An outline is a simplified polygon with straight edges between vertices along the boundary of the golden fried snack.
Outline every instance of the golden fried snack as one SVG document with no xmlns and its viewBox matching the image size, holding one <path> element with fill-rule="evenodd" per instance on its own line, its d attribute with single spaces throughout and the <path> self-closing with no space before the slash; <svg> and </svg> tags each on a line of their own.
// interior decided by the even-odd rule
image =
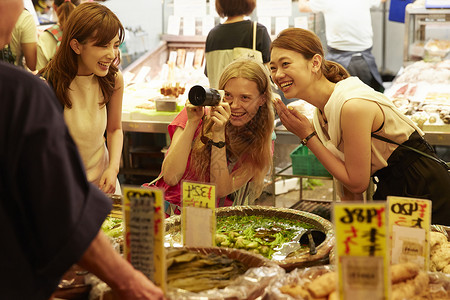
<svg viewBox="0 0 450 300">
<path fill-rule="evenodd" d="M 431 261 L 432 263 L 435 267 L 437 271 L 441 271 L 442 270 L 450 264 L 450 243 L 448 243 L 441 245 L 438 249 L 434 251 L 432 256 L 431 257 Z"/>
<path fill-rule="evenodd" d="M 339 295 L 337 291 L 333 291 L 330 295 L 329 293 L 328 300 L 339 300 Z"/>
<path fill-rule="evenodd" d="M 399 264 L 391 266 L 391 281 L 393 284 L 413 278 L 419 273 L 420 269 L 418 265 L 414 263 L 410 262 L 407 263 Z"/>
<path fill-rule="evenodd" d="M 308 288 L 308 289 L 312 295 L 316 298 L 324 297 L 329 295 L 331 293 L 336 290 L 337 279 L 337 275 L 336 272 L 329 272 L 313 280 L 310 284 Z"/>
<path fill-rule="evenodd" d="M 392 300 L 412 299 L 413 297 L 421 294 L 428 289 L 429 278 L 427 272 L 419 272 L 415 278 L 407 280 L 403 282 L 399 282 L 392 285 Z"/>
<path fill-rule="evenodd" d="M 309 292 L 304 288 L 298 285 L 294 284 L 289 284 L 291 285 L 285 285 L 281 287 L 280 286 L 280 290 L 283 294 L 287 294 L 296 299 L 312 300 L 313 299 Z"/>
<path fill-rule="evenodd" d="M 432 251 L 435 247 L 440 246 L 447 243 L 448 242 L 447 237 L 443 234 L 444 233 L 431 231 L 430 234 L 430 248 Z"/>
</svg>

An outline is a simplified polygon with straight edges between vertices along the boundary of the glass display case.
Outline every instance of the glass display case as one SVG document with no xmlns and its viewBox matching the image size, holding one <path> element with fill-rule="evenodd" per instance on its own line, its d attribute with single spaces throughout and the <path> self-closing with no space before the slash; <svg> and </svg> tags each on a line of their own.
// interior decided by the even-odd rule
<svg viewBox="0 0 450 300">
<path fill-rule="evenodd" d="M 442 60 L 448 55 L 450 48 L 450 8 L 435 8 L 431 9 L 416 5 L 414 3 L 406 5 L 405 16 L 404 54 L 403 52 L 404 67 L 415 61 L 421 60 L 432 61 L 437 61 Z"/>
</svg>

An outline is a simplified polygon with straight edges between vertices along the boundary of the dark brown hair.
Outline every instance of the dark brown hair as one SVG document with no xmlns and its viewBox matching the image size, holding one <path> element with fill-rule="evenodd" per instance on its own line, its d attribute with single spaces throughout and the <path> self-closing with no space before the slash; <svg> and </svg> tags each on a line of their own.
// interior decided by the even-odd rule
<svg viewBox="0 0 450 300">
<path fill-rule="evenodd" d="M 94 2 L 87 2 L 78 6 L 72 13 L 67 21 L 66 26 L 64 30 L 61 44 L 53 58 L 39 73 L 50 82 L 58 98 L 63 105 L 71 109 L 72 105 L 68 95 L 68 90 L 71 83 L 77 74 L 78 70 L 77 55 L 70 46 L 70 41 L 75 38 L 79 43 L 84 44 L 90 40 L 94 40 L 96 46 L 102 46 L 107 44 L 118 34 L 120 43 L 124 40 L 124 29 L 120 21 L 114 13 L 105 6 Z M 117 64 L 114 63 L 110 65 L 109 70 L 106 76 L 97 78 L 103 94 L 104 100 L 101 105 L 108 103 L 114 91 L 116 75 L 118 71 Z"/>
<path fill-rule="evenodd" d="M 215 4 L 218 15 L 223 18 L 226 17 L 231 17 L 241 15 L 250 15 L 256 7 L 256 0 L 216 0 Z"/>
<path fill-rule="evenodd" d="M 323 58 L 321 66 L 321 72 L 331 82 L 335 83 L 349 77 L 350 75 L 344 67 L 338 63 L 326 60 L 324 57 L 324 53 L 321 41 L 317 35 L 311 31 L 299 28 L 289 28 L 280 32 L 276 39 L 271 43 L 271 50 L 274 48 L 280 48 L 297 52 L 303 55 L 305 59 L 310 60 L 318 53 Z"/>
</svg>

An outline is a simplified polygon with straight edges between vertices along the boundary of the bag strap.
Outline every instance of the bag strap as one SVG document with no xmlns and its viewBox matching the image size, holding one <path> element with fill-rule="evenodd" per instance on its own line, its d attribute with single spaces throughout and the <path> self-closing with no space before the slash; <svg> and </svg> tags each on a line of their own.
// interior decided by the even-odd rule
<svg viewBox="0 0 450 300">
<path fill-rule="evenodd" d="M 371 136 L 379 140 L 389 143 L 395 144 L 399 146 L 401 146 L 415 152 L 419 154 L 435 161 L 443 165 L 449 170 L 450 170 L 450 165 L 441 159 L 428 154 L 421 151 L 412 147 L 402 144 L 396 142 L 389 139 L 385 137 L 380 136 L 376 134 L 372 133 Z"/>
<path fill-rule="evenodd" d="M 253 40 L 252 49 L 255 50 L 256 50 L 256 37 L 257 25 L 257 21 L 254 21 L 253 24 Z"/>
</svg>

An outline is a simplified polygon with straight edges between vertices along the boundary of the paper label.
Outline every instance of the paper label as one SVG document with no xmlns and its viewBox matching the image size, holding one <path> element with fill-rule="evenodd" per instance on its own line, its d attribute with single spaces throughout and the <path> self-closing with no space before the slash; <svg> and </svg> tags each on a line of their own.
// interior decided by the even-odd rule
<svg viewBox="0 0 450 300">
<path fill-rule="evenodd" d="M 215 226 L 216 222 L 215 215 L 216 199 L 215 190 L 215 186 L 207 183 L 184 181 L 182 183 L 183 190 L 182 197 L 182 229 L 183 245 L 190 247 L 210 247 L 215 246 Z"/>
<path fill-rule="evenodd" d="M 336 244 L 338 267 L 340 299 L 356 299 L 375 300 L 388 299 L 390 287 L 388 244 L 388 233 L 386 217 L 386 204 L 373 202 L 369 204 L 359 203 L 338 203 L 334 205 L 334 218 L 336 237 Z"/>
<path fill-rule="evenodd" d="M 166 269 L 164 243 L 164 220 L 163 191 L 155 188 L 144 188 L 128 186 L 123 186 L 124 198 L 123 208 L 124 212 L 125 231 L 124 256 L 135 268 L 143 273 L 158 286 L 165 290 L 166 286 Z"/>
<path fill-rule="evenodd" d="M 423 270 L 428 270 L 430 263 L 429 259 L 430 255 L 429 245 L 431 225 L 431 214 L 432 204 L 430 200 L 402 197 L 388 196 L 389 218 L 389 231 L 392 242 L 391 255 L 392 264 L 411 262 L 417 263 Z"/>
</svg>

